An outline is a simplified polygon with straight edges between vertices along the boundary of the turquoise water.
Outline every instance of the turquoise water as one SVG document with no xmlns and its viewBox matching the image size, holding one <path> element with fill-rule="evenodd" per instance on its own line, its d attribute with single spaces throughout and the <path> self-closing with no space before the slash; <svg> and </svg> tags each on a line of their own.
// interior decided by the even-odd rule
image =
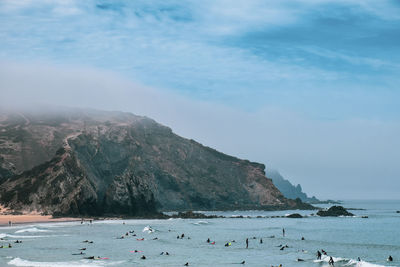
<svg viewBox="0 0 400 267">
<path fill-rule="evenodd" d="M 276 212 L 252 211 L 212 212 L 221 215 L 232 216 L 245 215 L 253 218 L 205 219 L 195 220 L 190 219 L 150 220 L 120 220 L 96 221 L 91 225 L 86 223 L 82 225 L 78 222 L 69 223 L 35 224 L 0 228 L 1 245 L 11 243 L 14 247 L 0 249 L 0 266 L 182 266 L 187 262 L 192 266 L 234 266 L 245 260 L 245 266 L 276 266 L 280 264 L 284 266 L 328 266 L 327 260 L 316 263 L 315 251 L 323 249 L 336 260 L 335 266 L 400 266 L 400 215 L 394 211 L 400 210 L 400 201 L 347 201 L 343 205 L 350 208 L 362 208 L 366 210 L 352 210 L 356 217 L 323 218 L 315 216 L 300 219 L 280 218 L 254 218 L 260 215 L 264 216 L 283 215 L 294 212 L 309 215 L 311 211 L 282 211 Z M 82 259 L 87 256 L 101 256 L 109 259 L 95 260 Z M 126 238 L 117 239 L 128 231 L 135 231 L 136 237 L 131 234 Z M 79 248 L 86 248 L 85 255 L 71 255 L 80 252 Z M 395 259 L 391 263 L 386 261 L 389 254 Z M 249 238 L 249 249 L 245 248 L 245 238 Z M 207 238 L 215 242 L 215 246 L 206 242 Z M 148 225 L 154 232 L 143 231 Z M 286 249 L 280 250 L 279 245 L 289 245 Z M 182 240 L 176 238 L 183 233 L 186 235 Z M 24 242 L 20 244 L 12 243 L 17 239 Z M 92 240 L 93 244 L 83 243 L 84 240 Z M 230 247 L 223 246 L 226 242 L 232 242 Z M 285 228 L 286 236 L 282 237 L 282 228 Z M 160 255 L 160 253 L 168 251 L 170 255 Z M 139 258 L 143 255 L 147 256 L 145 260 Z M 357 257 L 361 258 L 361 262 L 356 261 Z M 369 218 L 360 218 L 366 214 Z M 298 257 L 305 261 L 298 262 Z M 263 243 L 259 243 L 262 237 Z"/>
</svg>

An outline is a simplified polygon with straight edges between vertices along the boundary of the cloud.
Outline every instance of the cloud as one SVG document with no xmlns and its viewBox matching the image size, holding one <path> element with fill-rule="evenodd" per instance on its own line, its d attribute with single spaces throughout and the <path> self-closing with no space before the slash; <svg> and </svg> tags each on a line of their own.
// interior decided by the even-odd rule
<svg viewBox="0 0 400 267">
<path fill-rule="evenodd" d="M 57 66 L 40 62 L 30 63 L 2 62 L 0 66 L 0 106 L 23 107 L 37 104 L 95 108 L 105 110 L 120 110 L 148 116 L 171 128 L 180 135 L 197 140 L 204 144 L 229 154 L 264 163 L 268 166 L 277 168 L 293 182 L 300 183 L 307 192 L 321 198 L 396 198 L 400 185 L 397 179 L 400 173 L 397 160 L 400 156 L 400 124 L 396 121 L 385 121 L 354 119 L 340 120 L 319 120 L 310 118 L 298 113 L 269 106 L 259 110 L 250 112 L 218 104 L 190 99 L 171 92 L 137 84 L 116 73 L 102 70 L 72 66 Z"/>
</svg>

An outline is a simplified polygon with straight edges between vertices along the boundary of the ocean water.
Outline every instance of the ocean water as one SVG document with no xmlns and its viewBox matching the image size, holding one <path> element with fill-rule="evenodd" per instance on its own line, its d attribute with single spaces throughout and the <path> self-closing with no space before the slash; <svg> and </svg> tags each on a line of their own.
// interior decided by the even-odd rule
<svg viewBox="0 0 400 267">
<path fill-rule="evenodd" d="M 352 210 L 356 217 L 325 218 L 314 216 L 299 219 L 283 218 L 255 218 L 259 216 L 268 216 L 283 215 L 296 212 L 309 216 L 314 211 L 280 211 L 276 212 L 254 211 L 210 212 L 206 213 L 230 216 L 251 216 L 249 218 L 147 220 L 118 220 L 96 221 L 92 224 L 76 222 L 23 225 L 0 228 L 0 245 L 11 243 L 14 247 L 0 249 L 0 266 L 161 266 L 182 266 L 187 262 L 192 266 L 235 266 L 245 260 L 245 266 L 309 266 L 328 266 L 328 256 L 321 261 L 316 260 L 316 251 L 323 249 L 335 259 L 335 266 L 400 266 L 400 214 L 395 212 L 400 209 L 400 201 L 347 201 L 342 204 L 348 208 L 361 208 L 365 210 Z M 117 239 L 129 231 L 134 231 L 135 236 L 131 233 L 125 239 Z M 90 256 L 99 256 L 104 259 L 95 260 L 83 259 Z M 394 259 L 393 263 L 385 261 L 390 254 Z M 246 249 L 245 239 L 249 237 L 249 248 Z M 18 239 L 24 241 L 18 245 L 13 242 Z M 73 255 L 81 252 L 81 247 L 86 255 Z M 288 245 L 284 250 L 280 250 L 280 245 Z M 208 237 L 215 244 L 206 243 Z M 282 228 L 285 228 L 285 237 L 282 236 Z M 182 234 L 186 236 L 182 239 L 176 237 Z M 225 247 L 226 242 L 231 242 L 231 246 Z M 87 239 L 94 243 L 83 243 Z M 167 251 L 170 255 L 159 255 Z M 364 214 L 370 218 L 361 218 Z M 361 262 L 357 261 L 357 257 L 361 257 Z M 140 259 L 143 254 L 147 259 Z"/>
</svg>

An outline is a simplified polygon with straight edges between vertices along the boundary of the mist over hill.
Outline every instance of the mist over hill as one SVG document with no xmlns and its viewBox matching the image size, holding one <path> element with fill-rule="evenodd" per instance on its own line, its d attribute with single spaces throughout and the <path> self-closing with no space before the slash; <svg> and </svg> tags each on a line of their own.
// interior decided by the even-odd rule
<svg viewBox="0 0 400 267">
<path fill-rule="evenodd" d="M 12 112 L 2 111 L 0 118 L 0 203 L 10 208 L 23 211 L 38 211 L 44 213 L 64 215 L 89 215 L 122 214 L 134 216 L 148 215 L 167 210 L 198 210 L 311 208 L 311 206 L 285 198 L 282 194 L 265 175 L 265 166 L 224 154 L 195 141 L 183 138 L 173 133 L 171 129 L 160 124 L 149 118 L 127 113 L 80 109 L 59 109 Z"/>
</svg>

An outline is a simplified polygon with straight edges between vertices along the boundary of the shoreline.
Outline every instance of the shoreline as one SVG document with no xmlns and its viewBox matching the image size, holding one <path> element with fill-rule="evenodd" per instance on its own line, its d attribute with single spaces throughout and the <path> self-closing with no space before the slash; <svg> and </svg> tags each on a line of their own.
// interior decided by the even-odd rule
<svg viewBox="0 0 400 267">
<path fill-rule="evenodd" d="M 63 222 L 69 222 L 80 221 L 83 219 L 79 218 L 64 217 L 58 218 L 54 218 L 50 215 L 40 215 L 26 214 L 24 215 L 0 215 L 0 227 L 12 226 L 19 225 L 27 224 L 42 223 Z M 9 223 L 11 220 L 11 226 Z"/>
</svg>

